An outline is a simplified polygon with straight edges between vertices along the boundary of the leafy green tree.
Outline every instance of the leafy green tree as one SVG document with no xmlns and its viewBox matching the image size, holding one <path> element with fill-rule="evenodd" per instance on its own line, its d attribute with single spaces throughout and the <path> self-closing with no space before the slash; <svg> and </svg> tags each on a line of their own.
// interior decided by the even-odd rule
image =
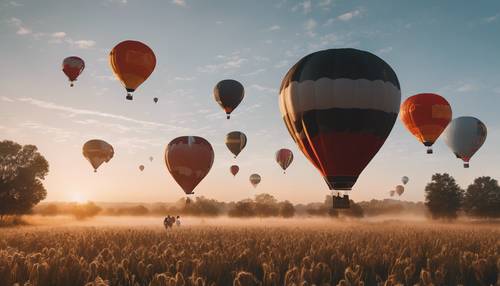
<svg viewBox="0 0 500 286">
<path fill-rule="evenodd" d="M 500 187 L 497 180 L 487 176 L 479 177 L 474 180 L 473 184 L 469 185 L 465 193 L 463 208 L 469 215 L 481 217 L 490 217 L 495 218 L 500 217 Z"/>
<path fill-rule="evenodd" d="M 431 214 L 434 219 L 444 218 L 447 219 L 453 219 L 457 217 L 457 213 L 461 207 L 462 199 L 463 201 L 464 192 L 456 183 L 453 177 L 446 173 L 443 174 L 437 173 L 432 176 L 432 181 L 428 183 L 425 189 L 425 203 Z"/>
<path fill-rule="evenodd" d="M 12 141 L 0 141 L 0 222 L 5 215 L 15 215 L 27 213 L 37 204 L 46 197 L 46 190 L 42 183 L 49 170 L 49 165 L 47 161 L 38 151 L 36 146 L 32 145 L 21 145 Z"/>
</svg>

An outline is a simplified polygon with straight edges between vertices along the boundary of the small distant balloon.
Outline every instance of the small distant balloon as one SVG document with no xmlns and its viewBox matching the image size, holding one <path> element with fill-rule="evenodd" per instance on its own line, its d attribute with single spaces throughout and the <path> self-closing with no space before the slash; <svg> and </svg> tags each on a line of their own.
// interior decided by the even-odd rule
<svg viewBox="0 0 500 286">
<path fill-rule="evenodd" d="M 74 83 L 73 82 L 77 80 L 78 76 L 82 73 L 85 67 L 85 63 L 84 63 L 83 59 L 80 58 L 76 56 L 72 56 L 64 59 L 62 65 L 62 69 L 65 74 L 68 78 L 70 82 L 70 86 L 73 87 Z"/>
<path fill-rule="evenodd" d="M 249 179 L 250 181 L 250 182 L 254 188 L 259 184 L 261 180 L 261 176 L 258 174 L 252 174 Z"/>
<path fill-rule="evenodd" d="M 480 148 L 485 142 L 487 135 L 487 129 L 484 123 L 478 119 L 473 117 L 466 116 L 456 118 L 450 123 L 445 132 L 444 138 L 445 142 L 455 155 L 456 157 L 461 159 L 464 163 L 464 168 L 469 168 L 469 162 L 472 157 Z"/>
<path fill-rule="evenodd" d="M 128 40 L 118 43 L 111 51 L 109 57 L 110 64 L 114 74 L 121 81 L 127 92 L 126 100 L 133 100 L 132 94 L 152 73 L 156 65 L 156 58 L 152 49 L 143 43 L 138 41 Z"/>
<path fill-rule="evenodd" d="M 234 131 L 227 134 L 225 143 L 228 149 L 233 153 L 235 158 L 237 157 L 239 153 L 243 150 L 246 145 L 247 141 L 247 138 L 245 134 L 241 132 L 237 131 Z"/>
<path fill-rule="evenodd" d="M 139 168 L 140 171 L 143 171 L 145 167 L 143 166 L 145 165 L 140 165 Z"/>
<path fill-rule="evenodd" d="M 157 103 L 158 102 L 158 98 L 156 97 L 153 99 L 154 103 Z"/>
<path fill-rule="evenodd" d="M 280 165 L 284 172 L 285 174 L 286 169 L 289 167 L 293 160 L 293 154 L 291 150 L 284 148 L 282 148 L 277 151 L 275 155 L 275 158 L 278 164 Z"/>
<path fill-rule="evenodd" d="M 390 190 L 389 193 L 392 198 L 395 194 L 395 190 Z"/>
<path fill-rule="evenodd" d="M 244 89 L 243 85 L 239 82 L 235 80 L 231 79 L 227 79 L 219 82 L 217 84 L 214 88 L 214 97 L 218 104 L 223 108 L 226 113 L 228 119 L 230 119 L 230 115 L 233 110 L 239 105 L 242 100 L 244 96 Z"/>
<path fill-rule="evenodd" d="M 405 185 L 409 182 L 409 178 L 407 176 L 403 176 L 401 179 L 402 183 Z"/>
<path fill-rule="evenodd" d="M 402 185 L 397 185 L 395 189 L 395 192 L 399 195 L 397 196 L 401 196 L 404 192 L 405 189 L 404 188 Z"/>
<path fill-rule="evenodd" d="M 237 176 L 236 175 L 239 171 L 239 166 L 235 165 L 231 165 L 233 166 L 230 166 L 230 171 L 233 176 Z"/>
<path fill-rule="evenodd" d="M 102 140 L 94 139 L 86 142 L 83 146 L 82 151 L 83 155 L 91 164 L 96 173 L 100 165 L 105 162 L 109 162 L 114 156 L 114 150 L 112 146 L 108 143 Z"/>
<path fill-rule="evenodd" d="M 151 162 L 152 162 L 154 158 L 151 156 L 149 158 L 150 163 Z"/>
<path fill-rule="evenodd" d="M 203 179 L 209 172 L 213 164 L 214 158 L 214 152 L 210 143 L 204 138 L 196 136 L 182 136 L 171 141 L 167 146 L 165 152 L 165 162 L 168 170 L 176 181 L 182 188 L 186 194 L 194 194 L 193 190 Z"/>
</svg>

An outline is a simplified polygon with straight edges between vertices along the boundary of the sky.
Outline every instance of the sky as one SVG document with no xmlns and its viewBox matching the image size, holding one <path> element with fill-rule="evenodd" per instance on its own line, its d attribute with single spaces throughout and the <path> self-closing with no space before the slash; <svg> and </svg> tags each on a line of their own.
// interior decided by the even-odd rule
<svg viewBox="0 0 500 286">
<path fill-rule="evenodd" d="M 47 201 L 80 201 L 141 202 L 174 201 L 185 195 L 167 171 L 163 158 L 165 146 L 175 137 L 189 135 L 201 136 L 210 141 L 215 151 L 215 160 L 211 171 L 195 190 L 195 194 L 226 201 L 240 200 L 264 192 L 295 203 L 322 201 L 329 190 L 319 173 L 303 156 L 288 133 L 278 108 L 278 91 L 282 78 L 291 66 L 307 54 L 323 49 L 351 47 L 371 52 L 382 58 L 395 70 L 401 84 L 402 100 L 419 92 L 433 92 L 444 96 L 452 106 L 453 116 L 476 116 L 488 126 L 488 139 L 472 160 L 470 169 L 464 169 L 441 139 L 436 142 L 433 155 L 425 155 L 425 149 L 404 127 L 399 118 L 385 144 L 360 176 L 350 196 L 355 200 L 385 199 L 404 174 L 411 179 L 401 200 L 420 201 L 424 199 L 424 188 L 435 172 L 449 172 L 464 189 L 476 177 L 486 175 L 499 179 L 500 107 L 500 1 L 363 1 L 321 0 L 289 1 L 128 0 L 72 0 L 16 1 L 1 0 L 0 5 L 0 140 L 8 139 L 24 144 L 35 144 L 50 163 L 50 171 L 44 183 L 48 192 Z M 144 42 L 154 50 L 158 63 L 152 75 L 135 93 L 133 102 L 125 100 L 125 91 L 113 75 L 108 63 L 108 53 L 118 42 L 131 39 Z M 245 98 L 228 121 L 213 97 L 213 86 L 226 77 L 236 79 L 245 86 Z M 115 157 L 95 173 L 82 155 L 82 144 L 93 138 L 104 139 L 115 147 Z M 72 89 L 61 69 L 62 59 L 73 54 L 85 59 L 86 67 Z M 246 133 L 249 143 L 236 160 L 224 144 L 225 135 L 234 129 Z M 295 153 L 295 159 L 285 176 L 273 158 L 278 148 L 289 148 Z M 253 172 L 263 176 L 260 184 L 255 190 L 247 180 Z M 234 179 L 228 170 L 233 163 L 240 166 L 240 173 Z M 145 165 L 144 173 L 137 170 L 140 163 Z M 158 105 L 153 103 L 152 97 L 159 97 Z"/>
</svg>

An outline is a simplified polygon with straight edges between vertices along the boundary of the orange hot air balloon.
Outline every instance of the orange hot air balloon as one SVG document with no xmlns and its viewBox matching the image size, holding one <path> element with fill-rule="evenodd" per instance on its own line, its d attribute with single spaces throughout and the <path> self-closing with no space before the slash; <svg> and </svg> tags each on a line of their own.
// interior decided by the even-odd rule
<svg viewBox="0 0 500 286">
<path fill-rule="evenodd" d="M 74 86 L 73 82 L 77 80 L 77 78 L 83 71 L 85 67 L 85 63 L 84 63 L 83 59 L 80 58 L 76 56 L 72 56 L 64 59 L 62 65 L 62 69 L 65 74 L 68 78 L 70 82 L 70 86 L 72 87 Z"/>
<path fill-rule="evenodd" d="M 405 100 L 400 109 L 401 115 L 401 119 L 407 129 L 421 142 L 428 148 L 427 153 L 432 155 L 433 152 L 431 147 L 445 129 L 452 118 L 452 110 L 447 100 L 439 95 L 431 93 L 421 93 L 412 96 Z"/>
<path fill-rule="evenodd" d="M 151 75 L 156 65 L 156 58 L 153 50 L 143 43 L 136 41 L 128 40 L 120 43 L 111 50 L 109 57 L 111 67 L 115 75 L 122 83 L 128 92 L 126 99 L 131 100 L 133 98 L 131 94 L 133 92 Z"/>
<path fill-rule="evenodd" d="M 167 146 L 165 152 L 165 162 L 169 171 L 175 180 L 182 188 L 186 194 L 194 194 L 193 190 L 203 179 L 209 172 L 213 164 L 214 158 L 214 152 L 210 143 L 202 137 L 192 136 L 182 136 L 171 141 Z"/>
<path fill-rule="evenodd" d="M 233 176 L 237 176 L 236 175 L 239 171 L 239 166 L 235 165 L 233 165 L 230 167 L 230 171 Z"/>
<path fill-rule="evenodd" d="M 145 167 L 143 166 L 145 165 L 140 165 L 139 168 L 140 171 L 143 171 Z"/>
</svg>

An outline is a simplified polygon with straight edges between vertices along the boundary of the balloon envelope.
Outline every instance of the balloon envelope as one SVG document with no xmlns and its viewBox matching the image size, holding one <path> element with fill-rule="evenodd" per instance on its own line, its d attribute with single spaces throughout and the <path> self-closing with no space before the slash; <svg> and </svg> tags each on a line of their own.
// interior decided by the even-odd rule
<svg viewBox="0 0 500 286">
<path fill-rule="evenodd" d="M 156 104 L 158 102 L 158 98 L 156 97 L 153 99 Z"/>
<path fill-rule="evenodd" d="M 401 179 L 402 183 L 405 185 L 409 182 L 409 178 L 407 176 L 403 176 Z"/>
<path fill-rule="evenodd" d="M 249 179 L 251 183 L 254 188 L 259 184 L 261 180 L 261 176 L 258 174 L 252 174 Z"/>
<path fill-rule="evenodd" d="M 243 150 L 246 145 L 247 141 L 247 138 L 245 134 L 241 132 L 237 131 L 234 131 L 227 134 L 225 143 L 228 149 L 234 154 L 235 158 L 237 157 L 239 153 Z"/>
<path fill-rule="evenodd" d="M 84 63 L 83 59 L 80 58 L 76 56 L 72 56 L 64 59 L 62 65 L 62 69 L 65 74 L 68 78 L 71 83 L 71 86 L 73 86 L 73 81 L 76 81 L 78 76 L 82 73 L 85 67 L 85 63 Z"/>
<path fill-rule="evenodd" d="M 83 146 L 82 151 L 83 155 L 91 164 L 95 172 L 99 167 L 102 163 L 107 162 L 113 158 L 114 154 L 114 150 L 112 146 L 108 143 L 102 140 L 94 139 L 86 142 Z"/>
<path fill-rule="evenodd" d="M 445 131 L 444 139 L 446 143 L 456 156 L 464 161 L 464 167 L 469 167 L 469 161 L 474 154 L 478 151 L 485 141 L 487 136 L 487 129 L 483 122 L 476 118 L 467 116 L 465 117 L 460 117 L 456 118 L 450 123 Z"/>
<path fill-rule="evenodd" d="M 431 93 L 420 93 L 407 98 L 401 106 L 401 115 L 400 117 L 406 128 L 421 142 L 428 147 L 427 153 L 432 153 L 432 149 L 430 148 L 442 133 L 450 121 L 452 116 L 452 111 L 448 101 L 439 95 Z"/>
<path fill-rule="evenodd" d="M 293 154 L 291 150 L 283 148 L 283 149 L 278 150 L 275 155 L 275 158 L 277 162 L 281 167 L 284 171 L 285 170 L 289 167 L 293 160 Z"/>
<path fill-rule="evenodd" d="M 363 170 L 382 146 L 392 129 L 398 114 L 401 96 L 399 82 L 395 73 L 390 66 L 378 57 L 368 52 L 354 49 L 331 49 L 313 53 L 303 58 L 290 69 L 282 81 L 279 100 L 281 112 L 288 131 L 302 152 L 321 173 L 330 189 L 341 190 L 350 190 Z"/>
<path fill-rule="evenodd" d="M 145 167 L 143 166 L 145 165 L 140 165 L 139 168 L 140 171 L 143 171 Z"/>
<path fill-rule="evenodd" d="M 239 171 L 239 166 L 235 165 L 233 165 L 230 167 L 230 171 L 233 176 L 235 176 Z"/>
<path fill-rule="evenodd" d="M 214 97 L 218 104 L 223 108 L 227 115 L 228 120 L 232 111 L 239 105 L 242 100 L 244 96 L 244 89 L 243 85 L 239 82 L 235 80 L 230 79 L 226 79 L 219 82 L 214 88 Z"/>
<path fill-rule="evenodd" d="M 152 162 L 154 158 L 151 156 L 149 158 L 150 162 Z"/>
<path fill-rule="evenodd" d="M 182 136 L 171 141 L 167 146 L 165 152 L 165 162 L 169 171 L 175 180 L 182 188 L 186 194 L 193 194 L 194 189 L 203 179 L 209 172 L 213 164 L 214 158 L 214 152 L 212 147 L 208 141 L 201 137 L 195 136 Z"/>
<path fill-rule="evenodd" d="M 401 185 L 397 185 L 395 189 L 395 192 L 399 195 L 397 196 L 401 196 L 404 192 L 404 187 Z"/>
<path fill-rule="evenodd" d="M 145 44 L 138 41 L 127 40 L 116 45 L 111 51 L 109 57 L 110 64 L 114 74 L 122 83 L 128 92 L 134 92 L 152 73 L 156 65 L 156 58 L 154 52 Z M 127 99 L 132 99 L 131 95 L 128 95 Z"/>
<path fill-rule="evenodd" d="M 395 194 L 395 190 L 391 190 L 389 193 L 392 198 Z"/>
</svg>

